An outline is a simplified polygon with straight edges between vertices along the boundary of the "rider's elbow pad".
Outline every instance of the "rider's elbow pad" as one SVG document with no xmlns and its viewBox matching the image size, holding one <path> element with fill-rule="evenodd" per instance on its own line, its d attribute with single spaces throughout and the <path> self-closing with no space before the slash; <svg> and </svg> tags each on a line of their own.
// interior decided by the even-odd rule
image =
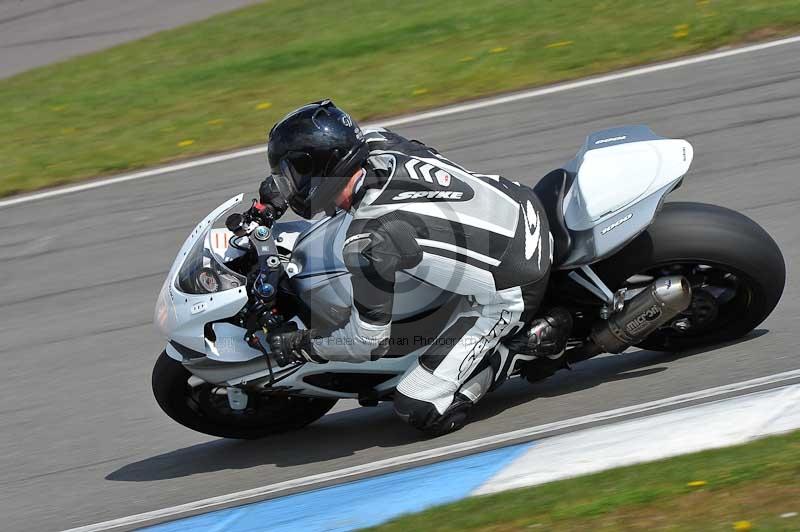
<svg viewBox="0 0 800 532">
<path fill-rule="evenodd" d="M 394 275 L 397 271 L 416 267 L 422 261 L 422 251 L 416 240 L 414 228 L 395 213 L 390 213 L 365 225 L 363 231 L 352 235 L 345 242 L 343 248 L 343 259 L 348 270 L 355 276 L 364 277 L 380 289 L 388 289 L 394 284 Z"/>
</svg>

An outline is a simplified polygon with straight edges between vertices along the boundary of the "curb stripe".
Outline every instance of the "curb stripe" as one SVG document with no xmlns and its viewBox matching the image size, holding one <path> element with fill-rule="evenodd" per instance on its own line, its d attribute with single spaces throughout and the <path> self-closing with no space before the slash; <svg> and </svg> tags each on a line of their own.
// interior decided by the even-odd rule
<svg viewBox="0 0 800 532">
<path fill-rule="evenodd" d="M 255 530 L 268 530 L 272 532 L 312 532 L 353 530 L 376 525 L 403 514 L 418 512 L 430 507 L 463 499 L 531 448 L 533 444 L 521 444 L 484 453 L 445 461 L 404 471 L 396 472 L 316 490 L 195 516 L 142 529 L 148 532 L 191 532 L 197 530 L 223 530 L 227 532 L 247 532 Z"/>
</svg>

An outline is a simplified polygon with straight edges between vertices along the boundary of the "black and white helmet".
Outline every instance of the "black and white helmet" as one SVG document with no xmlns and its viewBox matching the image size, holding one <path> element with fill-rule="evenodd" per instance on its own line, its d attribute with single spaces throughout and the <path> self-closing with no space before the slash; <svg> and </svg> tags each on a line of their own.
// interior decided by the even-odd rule
<svg viewBox="0 0 800 532">
<path fill-rule="evenodd" d="M 320 211 L 330 214 L 335 210 L 335 199 L 355 172 L 364 165 L 369 153 L 369 148 L 360 129 L 353 119 L 330 100 L 323 100 L 303 106 L 289 114 L 276 124 L 269 133 L 268 148 L 268 158 L 274 180 L 291 209 L 303 218 L 310 218 Z"/>
</svg>

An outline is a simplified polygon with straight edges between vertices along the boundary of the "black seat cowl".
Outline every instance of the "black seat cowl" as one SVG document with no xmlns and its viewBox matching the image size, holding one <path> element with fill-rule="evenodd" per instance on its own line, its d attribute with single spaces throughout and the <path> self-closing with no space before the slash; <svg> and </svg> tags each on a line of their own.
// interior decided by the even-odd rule
<svg viewBox="0 0 800 532">
<path fill-rule="evenodd" d="M 565 223 L 563 204 L 564 196 L 575 178 L 574 174 L 563 169 L 556 169 L 546 175 L 532 188 L 542 203 L 546 213 L 554 241 L 553 252 L 553 267 L 557 267 L 564 262 L 569 253 L 571 245 L 571 238 L 570 233 Z"/>
</svg>

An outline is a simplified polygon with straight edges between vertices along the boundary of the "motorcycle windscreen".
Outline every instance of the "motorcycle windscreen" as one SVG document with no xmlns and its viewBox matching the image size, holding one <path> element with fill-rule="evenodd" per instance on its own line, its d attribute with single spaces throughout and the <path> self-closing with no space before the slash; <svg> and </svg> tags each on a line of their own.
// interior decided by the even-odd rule
<svg viewBox="0 0 800 532">
<path fill-rule="evenodd" d="M 214 248 L 211 241 L 211 224 L 209 224 L 202 236 L 198 238 L 188 253 L 176 276 L 175 287 L 180 291 L 187 294 L 205 294 L 221 292 L 246 285 L 246 278 L 230 269 L 222 263 L 214 252 Z"/>
</svg>

